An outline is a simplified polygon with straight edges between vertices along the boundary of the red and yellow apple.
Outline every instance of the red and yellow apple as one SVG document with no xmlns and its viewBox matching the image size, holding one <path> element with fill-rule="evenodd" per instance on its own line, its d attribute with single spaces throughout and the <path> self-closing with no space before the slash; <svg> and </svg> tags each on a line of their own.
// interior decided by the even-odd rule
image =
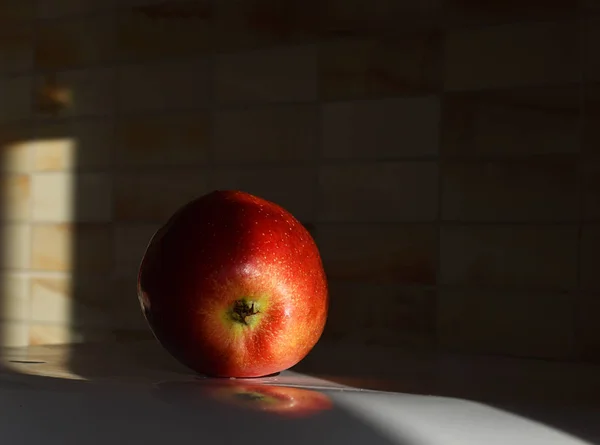
<svg viewBox="0 0 600 445">
<path fill-rule="evenodd" d="M 309 232 L 292 214 L 276 204 L 241 191 L 215 191 L 190 202 L 175 213 L 151 239 L 142 260 L 138 276 L 138 296 L 145 316 L 156 338 L 177 360 L 201 374 L 218 377 L 258 377 L 276 373 L 293 366 L 305 357 L 318 341 L 323 331 L 328 312 L 328 287 L 319 251 Z"/>
</svg>

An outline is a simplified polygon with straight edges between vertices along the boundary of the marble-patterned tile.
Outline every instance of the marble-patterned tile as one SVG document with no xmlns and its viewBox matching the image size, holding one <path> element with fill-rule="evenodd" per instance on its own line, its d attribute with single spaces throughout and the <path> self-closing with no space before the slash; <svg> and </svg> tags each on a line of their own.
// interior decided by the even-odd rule
<svg viewBox="0 0 600 445">
<path fill-rule="evenodd" d="M 0 241 L 2 255 L 0 261 L 0 267 L 5 269 L 24 270 L 29 268 L 31 263 L 31 255 L 30 255 L 32 239 L 31 238 L 31 227 L 26 224 L 3 224 L 0 228 L 1 232 Z"/>
<path fill-rule="evenodd" d="M 511 157 L 568 153 L 578 153 L 580 145 L 581 107 L 581 91 L 577 84 L 571 86 L 516 88 L 448 93 L 444 95 L 442 109 L 442 136 L 439 150 L 443 156 L 487 157 Z"/>
<path fill-rule="evenodd" d="M 429 347 L 434 343 L 436 294 L 434 290 L 393 285 L 347 283 L 342 281 L 331 281 L 330 286 L 330 306 L 328 319 L 323 338 L 325 340 L 361 345 L 376 346 L 413 347 Z M 368 304 L 368 299 L 377 294 L 378 304 Z"/>
<path fill-rule="evenodd" d="M 583 9 L 583 11 L 596 13 L 600 11 L 600 1 L 598 0 L 580 0 L 579 2 Z"/>
<path fill-rule="evenodd" d="M 600 156 L 600 82 L 590 82 L 584 83 L 583 93 L 584 95 L 584 106 L 582 135 L 583 141 L 583 145 L 582 149 L 585 156 L 596 157 Z M 600 43 L 597 48 L 600 52 Z"/>
<path fill-rule="evenodd" d="M 20 321 L 0 321 L 0 346 L 12 348 L 21 348 L 29 345 L 29 333 L 30 327 L 28 322 Z"/>
<path fill-rule="evenodd" d="M 107 64 L 115 60 L 115 23 L 112 15 L 102 15 L 70 19 L 61 19 L 41 22 L 37 29 L 37 42 L 35 54 L 35 64 L 37 68 L 45 70 L 61 70 L 96 65 Z"/>
<path fill-rule="evenodd" d="M 30 176 L 23 174 L 12 174 L 0 177 L 0 181 L 2 193 L 2 209 L 0 213 L 4 221 L 25 221 L 29 219 L 31 215 L 32 184 Z"/>
<path fill-rule="evenodd" d="M 0 26 L 0 73 L 16 73 L 29 71 L 33 66 L 34 40 L 34 29 L 31 21 L 20 21 L 16 22 L 9 22 Z"/>
<path fill-rule="evenodd" d="M 437 229 L 432 225 L 395 225 L 318 224 L 314 233 L 323 261 L 326 272 L 329 279 L 349 282 L 392 283 L 407 285 L 434 285 L 436 280 L 437 246 Z"/>
<path fill-rule="evenodd" d="M 97 119 L 69 120 L 42 123 L 36 126 L 34 132 L 34 137 L 31 144 L 33 151 L 33 170 L 39 172 L 65 171 L 72 170 L 96 170 L 107 169 L 111 166 L 115 135 L 114 122 L 110 119 Z"/>
<path fill-rule="evenodd" d="M 477 289 L 441 291 L 438 298 L 438 330 L 439 342 L 442 347 L 461 352 L 559 359 L 570 359 L 574 356 L 573 295 L 557 293 L 508 292 Z"/>
<path fill-rule="evenodd" d="M 104 277 L 100 278 L 86 277 L 86 283 L 83 285 L 74 281 L 83 281 L 83 277 L 75 278 L 71 275 L 59 276 L 39 276 L 34 274 L 31 279 L 31 322 L 35 324 L 39 323 L 72 326 L 81 326 L 87 328 L 109 328 L 113 325 L 110 316 L 107 312 L 105 303 L 101 298 L 105 299 L 111 295 L 111 282 Z"/>
<path fill-rule="evenodd" d="M 214 5 L 212 20 L 214 40 L 213 44 L 217 51 L 229 52 L 246 50 L 277 45 L 285 45 L 296 44 L 314 40 L 319 36 L 320 24 L 319 4 L 318 0 L 289 0 L 285 4 L 275 0 L 219 0 Z"/>
<path fill-rule="evenodd" d="M 583 22 L 584 30 L 584 44 L 583 63 L 584 77 L 586 81 L 593 82 L 600 82 L 600 16 L 596 15 L 587 16 Z"/>
<path fill-rule="evenodd" d="M 394 158 L 437 155 L 440 117 L 440 99 L 435 96 L 421 96 L 421 97 L 341 102 L 322 105 L 323 151 L 325 157 L 340 159 L 357 158 L 355 159 L 382 158 L 390 159 Z"/>
<path fill-rule="evenodd" d="M 118 11 L 117 40 L 119 59 L 128 61 L 164 59 L 172 57 L 178 57 L 191 56 L 211 52 L 214 43 L 213 36 L 212 9 L 208 2 L 170 2 L 163 2 L 157 5 L 140 5 Z M 177 10 L 186 6 L 193 7 L 194 11 L 188 11 L 190 15 L 183 17 L 178 17 Z"/>
<path fill-rule="evenodd" d="M 0 21 L 5 22 L 29 21 L 29 20 L 33 19 L 33 15 L 35 7 L 35 0 L 0 0 Z"/>
<path fill-rule="evenodd" d="M 98 343 L 115 342 L 115 337 L 110 329 L 85 329 L 59 324 L 31 323 L 29 329 L 29 346 L 52 345 L 77 344 L 86 343 Z M 63 378 L 70 378 L 61 373 L 58 375 Z"/>
<path fill-rule="evenodd" d="M 36 12 L 38 18 L 48 19 L 66 16 L 74 16 L 90 14 L 107 11 L 113 8 L 118 4 L 122 3 L 123 0 L 109 0 L 45 0 L 36 2 Z"/>
<path fill-rule="evenodd" d="M 468 28 L 453 30 L 447 34 L 445 44 L 445 71 L 444 86 L 446 90 L 472 90 L 526 86 L 545 86 L 566 83 L 577 83 L 580 78 L 579 32 L 575 21 L 568 22 L 547 22 L 525 23 L 479 28 Z"/>
<path fill-rule="evenodd" d="M 171 114 L 164 116 L 138 116 L 121 119 L 117 125 L 117 145 L 115 153 L 116 164 L 129 167 L 178 165 L 185 166 L 202 164 L 206 162 L 211 143 L 211 121 L 209 113 L 202 113 Z"/>
<path fill-rule="evenodd" d="M 42 118 L 53 118 L 86 116 L 86 117 L 111 115 L 115 109 L 115 98 L 114 89 L 116 76 L 114 68 L 92 68 L 81 70 L 63 71 L 56 74 L 49 74 L 41 75 L 37 78 L 35 95 L 36 99 L 35 104 L 37 115 Z"/>
<path fill-rule="evenodd" d="M 92 273 L 99 274 L 112 272 L 113 245 L 110 224 L 39 224 L 32 227 L 32 237 L 31 262 L 33 270 L 66 272 L 71 271 L 78 273 Z"/>
<path fill-rule="evenodd" d="M 580 216 L 579 193 L 579 164 L 577 158 L 569 156 L 553 159 L 507 162 L 447 162 L 442 169 L 442 219 L 448 221 L 507 222 L 555 222 L 559 221 L 574 222 L 578 221 Z"/>
<path fill-rule="evenodd" d="M 135 339 L 146 336 L 150 339 L 154 340 L 153 336 L 150 331 L 149 326 L 143 314 L 137 295 L 137 274 L 117 278 L 113 286 L 112 297 L 111 299 L 112 305 L 107 309 L 112 321 L 115 326 L 128 329 L 131 332 L 117 334 L 119 337 L 124 336 L 131 336 Z"/>
<path fill-rule="evenodd" d="M 452 285 L 505 288 L 520 288 L 524 290 L 534 289 L 559 291 L 572 289 L 577 286 L 577 255 L 578 229 L 577 225 L 557 226 L 488 225 L 480 226 L 464 226 L 443 226 L 441 230 L 441 285 Z"/>
<path fill-rule="evenodd" d="M 390 0 L 376 0 L 369 2 L 361 0 L 324 0 L 320 2 L 322 34 L 326 36 L 397 36 L 407 32 L 418 30 L 428 30 L 437 28 L 441 24 L 443 0 L 406 0 L 402 1 Z"/>
<path fill-rule="evenodd" d="M 22 123 L 0 125 L 0 149 L 2 154 L 0 160 L 0 171 L 4 173 L 26 173 L 30 171 L 32 167 L 32 139 L 33 131 L 31 125 Z"/>
<path fill-rule="evenodd" d="M 8 77 L 0 78 L 0 100 L 2 104 L 0 108 L 0 123 L 15 121 L 21 121 L 26 120 L 32 117 L 32 98 L 33 78 L 30 76 L 20 76 L 16 77 Z"/>
<path fill-rule="evenodd" d="M 583 172 L 583 217 L 584 221 L 600 221 L 600 158 L 594 158 L 592 159 L 584 159 Z"/>
<path fill-rule="evenodd" d="M 120 279 L 135 279 L 141 263 L 144 254 L 152 238 L 162 224 L 143 224 L 129 223 L 127 224 L 119 224 L 115 226 L 114 275 Z M 136 292 L 134 286 L 134 293 Z"/>
<path fill-rule="evenodd" d="M 439 91 L 442 81 L 441 57 L 442 53 L 442 41 L 438 33 L 418 33 L 416 34 L 405 34 L 399 37 L 386 39 L 368 38 L 345 38 L 322 42 L 319 46 L 319 95 L 323 100 L 340 100 L 382 97 L 393 95 L 421 94 Z"/>
<path fill-rule="evenodd" d="M 317 146 L 318 124 L 318 108 L 311 105 L 293 105 L 291 106 L 276 106 L 265 108 L 223 111 L 215 113 L 214 124 L 215 141 L 214 148 L 214 159 L 220 163 L 243 163 L 308 161 L 314 159 Z"/>
<path fill-rule="evenodd" d="M 597 294 L 589 294 L 585 293 L 577 296 L 576 307 L 576 333 L 577 347 L 580 359 L 600 363 L 600 296 Z"/>
<path fill-rule="evenodd" d="M 444 0 L 445 23 L 449 26 L 473 26 L 508 23 L 563 19 L 567 17 L 575 17 L 578 10 L 578 2 L 569 0 L 533 0 L 526 2 L 515 0 L 494 0 L 483 3 L 476 0 Z"/>
<path fill-rule="evenodd" d="M 435 219 L 437 212 L 438 193 L 437 189 L 438 167 L 434 162 L 397 162 L 395 163 L 385 163 L 354 165 L 330 165 L 321 167 L 320 173 L 321 203 L 319 219 L 332 222 L 388 222 L 411 221 L 431 221 Z"/>
<path fill-rule="evenodd" d="M 207 61 L 202 59 L 196 59 L 192 61 L 176 60 L 159 64 L 129 65 L 120 68 L 118 87 L 118 97 L 120 111 L 128 113 L 132 112 L 178 110 L 189 109 L 202 109 L 208 105 L 210 97 L 210 69 Z"/>
<path fill-rule="evenodd" d="M 112 178 L 109 174 L 101 173 L 82 173 L 78 174 L 59 172 L 46 172 L 32 175 L 32 192 L 33 196 L 32 211 L 33 221 L 45 223 L 70 222 L 107 222 L 111 220 L 112 202 Z"/>
<path fill-rule="evenodd" d="M 3 272 L 0 276 L 1 283 L 0 288 L 0 295 L 2 299 L 0 314 L 0 322 L 4 321 L 15 322 L 26 322 L 30 320 L 30 293 L 29 284 L 30 280 L 28 275 L 24 272 Z"/>
<path fill-rule="evenodd" d="M 317 99 L 317 49 L 315 45 L 306 45 L 274 49 L 260 50 L 242 53 L 221 55 L 217 56 L 215 63 L 215 98 L 219 103 L 284 102 L 309 102 Z"/>
<path fill-rule="evenodd" d="M 598 279 L 598 272 L 600 269 L 600 225 L 596 224 L 585 224 L 582 229 L 580 244 L 580 286 L 583 290 L 588 291 L 600 292 L 600 279 Z"/>
<path fill-rule="evenodd" d="M 190 201 L 210 191 L 208 184 L 208 176 L 206 172 L 198 172 L 196 173 L 125 173 L 119 174 L 115 177 L 114 192 L 114 217 L 116 221 L 157 222 L 164 222 L 178 209 Z"/>
<path fill-rule="evenodd" d="M 303 222 L 312 222 L 314 215 L 314 188 L 317 179 L 314 168 L 304 167 L 244 167 L 242 168 L 222 168 L 214 171 L 211 186 L 212 190 L 242 190 L 271 201 L 283 207 L 294 215 L 298 219 Z"/>
</svg>

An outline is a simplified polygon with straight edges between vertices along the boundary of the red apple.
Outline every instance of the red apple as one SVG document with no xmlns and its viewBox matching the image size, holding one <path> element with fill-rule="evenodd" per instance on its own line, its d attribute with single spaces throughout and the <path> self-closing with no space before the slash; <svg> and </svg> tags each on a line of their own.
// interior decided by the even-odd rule
<svg viewBox="0 0 600 445">
<path fill-rule="evenodd" d="M 142 260 L 138 277 L 138 294 L 144 314 L 156 338 L 176 359 L 201 374 L 222 377 L 258 377 L 276 373 L 291 367 L 304 358 L 320 338 L 326 321 L 328 306 L 328 291 L 326 278 L 317 246 L 305 227 L 286 210 L 273 203 L 241 191 L 215 191 L 191 202 L 182 208 L 153 236 Z"/>
</svg>

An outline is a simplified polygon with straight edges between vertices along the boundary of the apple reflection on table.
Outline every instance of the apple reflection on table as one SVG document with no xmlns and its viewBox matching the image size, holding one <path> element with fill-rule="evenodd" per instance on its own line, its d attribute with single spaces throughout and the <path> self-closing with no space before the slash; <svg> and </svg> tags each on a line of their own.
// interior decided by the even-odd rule
<svg viewBox="0 0 600 445">
<path fill-rule="evenodd" d="M 205 379 L 193 381 L 181 382 L 161 382 L 154 385 L 162 394 L 161 399 L 183 396 L 188 400 L 199 399 L 209 399 L 224 405 L 244 410 L 252 410 L 276 415 L 287 418 L 306 418 L 331 409 L 333 405 L 332 401 L 326 394 L 308 389 L 255 383 L 247 380 L 232 380 Z"/>
</svg>

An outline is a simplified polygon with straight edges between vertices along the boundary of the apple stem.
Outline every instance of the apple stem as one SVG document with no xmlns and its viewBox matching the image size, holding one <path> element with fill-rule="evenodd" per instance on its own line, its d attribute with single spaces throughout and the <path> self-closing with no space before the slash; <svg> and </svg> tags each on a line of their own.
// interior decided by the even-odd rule
<svg viewBox="0 0 600 445">
<path fill-rule="evenodd" d="M 248 324 L 246 320 L 247 317 L 260 313 L 261 312 L 255 309 L 255 305 L 253 301 L 250 305 L 246 300 L 237 300 L 234 304 L 233 313 L 232 313 L 234 320 L 243 323 L 244 325 Z"/>
</svg>

